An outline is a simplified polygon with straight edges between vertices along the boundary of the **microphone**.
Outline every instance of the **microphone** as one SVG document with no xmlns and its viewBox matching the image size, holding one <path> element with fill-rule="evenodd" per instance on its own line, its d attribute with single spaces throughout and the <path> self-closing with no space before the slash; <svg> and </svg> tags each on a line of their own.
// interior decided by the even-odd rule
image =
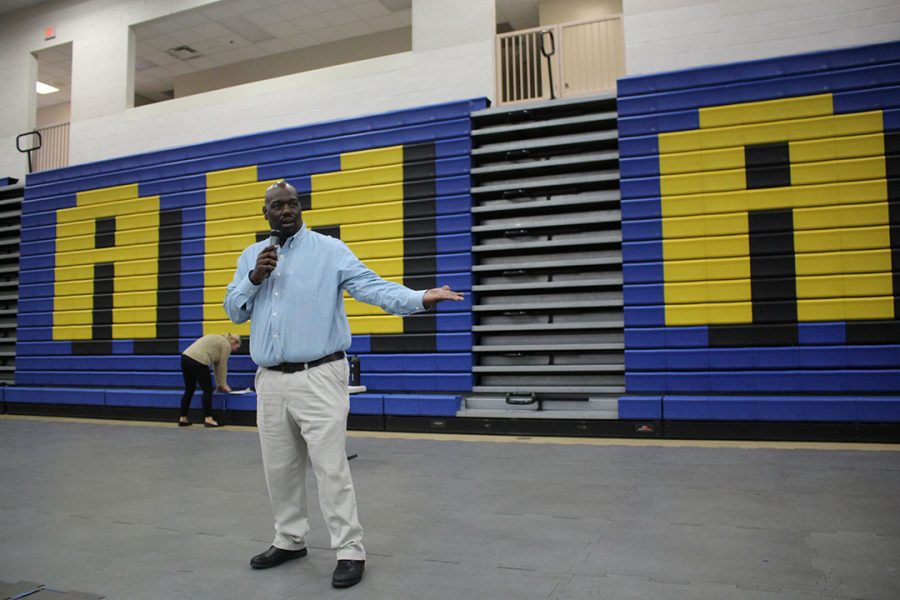
<svg viewBox="0 0 900 600">
<path fill-rule="evenodd" d="M 269 235 L 268 246 L 275 246 L 276 254 L 276 261 L 277 257 L 278 249 L 282 246 L 283 240 L 281 231 L 277 229 L 272 229 Z M 265 274 L 265 279 L 269 279 L 271 272 Z"/>
<path fill-rule="evenodd" d="M 281 231 L 277 229 L 270 230 L 270 236 L 268 241 L 268 245 L 273 246 L 280 247 L 282 244 L 282 235 Z"/>
</svg>

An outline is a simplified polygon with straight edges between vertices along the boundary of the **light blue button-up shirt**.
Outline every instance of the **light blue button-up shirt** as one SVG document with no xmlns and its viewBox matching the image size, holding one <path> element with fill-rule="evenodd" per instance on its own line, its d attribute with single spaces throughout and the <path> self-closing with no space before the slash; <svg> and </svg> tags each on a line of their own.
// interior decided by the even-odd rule
<svg viewBox="0 0 900 600">
<path fill-rule="evenodd" d="M 395 315 L 404 316 L 424 310 L 423 301 L 425 291 L 415 291 L 401 285 L 384 280 L 364 265 L 341 240 L 307 230 L 305 224 L 279 248 L 276 270 L 257 287 L 248 277 L 255 267 L 258 255 L 268 244 L 267 239 L 245 248 L 239 259 L 233 281 L 228 285 L 224 305 L 225 312 L 235 324 L 251 320 L 250 348 L 253 361 L 260 366 L 267 367 L 286 362 L 308 362 L 347 348 L 351 345 L 351 334 L 343 303 L 343 289 L 357 300 L 378 306 Z"/>
</svg>

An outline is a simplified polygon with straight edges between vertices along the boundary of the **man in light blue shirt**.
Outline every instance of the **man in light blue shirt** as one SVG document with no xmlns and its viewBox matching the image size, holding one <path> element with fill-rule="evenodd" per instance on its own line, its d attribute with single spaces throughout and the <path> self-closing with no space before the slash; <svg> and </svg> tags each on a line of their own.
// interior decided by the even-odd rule
<svg viewBox="0 0 900 600">
<path fill-rule="evenodd" d="M 318 485 L 320 503 L 338 560 L 331 582 L 336 587 L 349 587 L 361 581 L 365 563 L 362 529 L 358 521 L 355 495 L 345 450 L 346 421 L 349 411 L 348 368 L 344 353 L 351 343 L 351 332 L 342 301 L 344 289 L 355 299 L 381 307 L 388 312 L 402 317 L 431 307 L 441 301 L 463 299 L 447 286 L 419 292 L 384 280 L 362 264 L 342 241 L 308 230 L 303 222 L 297 190 L 283 179 L 266 191 L 263 212 L 280 243 L 258 242 L 243 250 L 223 305 L 227 314 L 235 324 L 251 320 L 250 350 L 252 359 L 259 365 L 255 382 L 258 400 L 257 419 L 267 484 L 275 516 L 276 535 L 271 548 L 251 559 L 252 568 L 268 568 L 307 555 L 305 536 L 309 530 L 305 484 L 307 457 L 312 464 Z"/>
</svg>

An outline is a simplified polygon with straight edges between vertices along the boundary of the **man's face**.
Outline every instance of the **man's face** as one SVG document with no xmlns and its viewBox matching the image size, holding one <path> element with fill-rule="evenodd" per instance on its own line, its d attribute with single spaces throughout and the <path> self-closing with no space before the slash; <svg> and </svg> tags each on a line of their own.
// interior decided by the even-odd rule
<svg viewBox="0 0 900 600">
<path fill-rule="evenodd" d="M 275 185 L 266 192 L 263 213 L 271 228 L 280 230 L 287 238 L 297 232 L 302 224 L 300 202 L 296 192 L 288 188 Z"/>
</svg>

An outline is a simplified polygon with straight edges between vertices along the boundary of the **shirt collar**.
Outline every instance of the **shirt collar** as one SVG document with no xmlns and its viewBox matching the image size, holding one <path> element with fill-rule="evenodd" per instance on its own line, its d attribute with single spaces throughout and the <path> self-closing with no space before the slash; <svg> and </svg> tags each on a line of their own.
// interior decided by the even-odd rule
<svg viewBox="0 0 900 600">
<path fill-rule="evenodd" d="M 300 227 L 297 232 L 285 240 L 284 246 L 292 246 L 295 240 L 300 241 L 304 238 L 307 233 L 307 228 L 305 223 L 302 223 Z"/>
</svg>

